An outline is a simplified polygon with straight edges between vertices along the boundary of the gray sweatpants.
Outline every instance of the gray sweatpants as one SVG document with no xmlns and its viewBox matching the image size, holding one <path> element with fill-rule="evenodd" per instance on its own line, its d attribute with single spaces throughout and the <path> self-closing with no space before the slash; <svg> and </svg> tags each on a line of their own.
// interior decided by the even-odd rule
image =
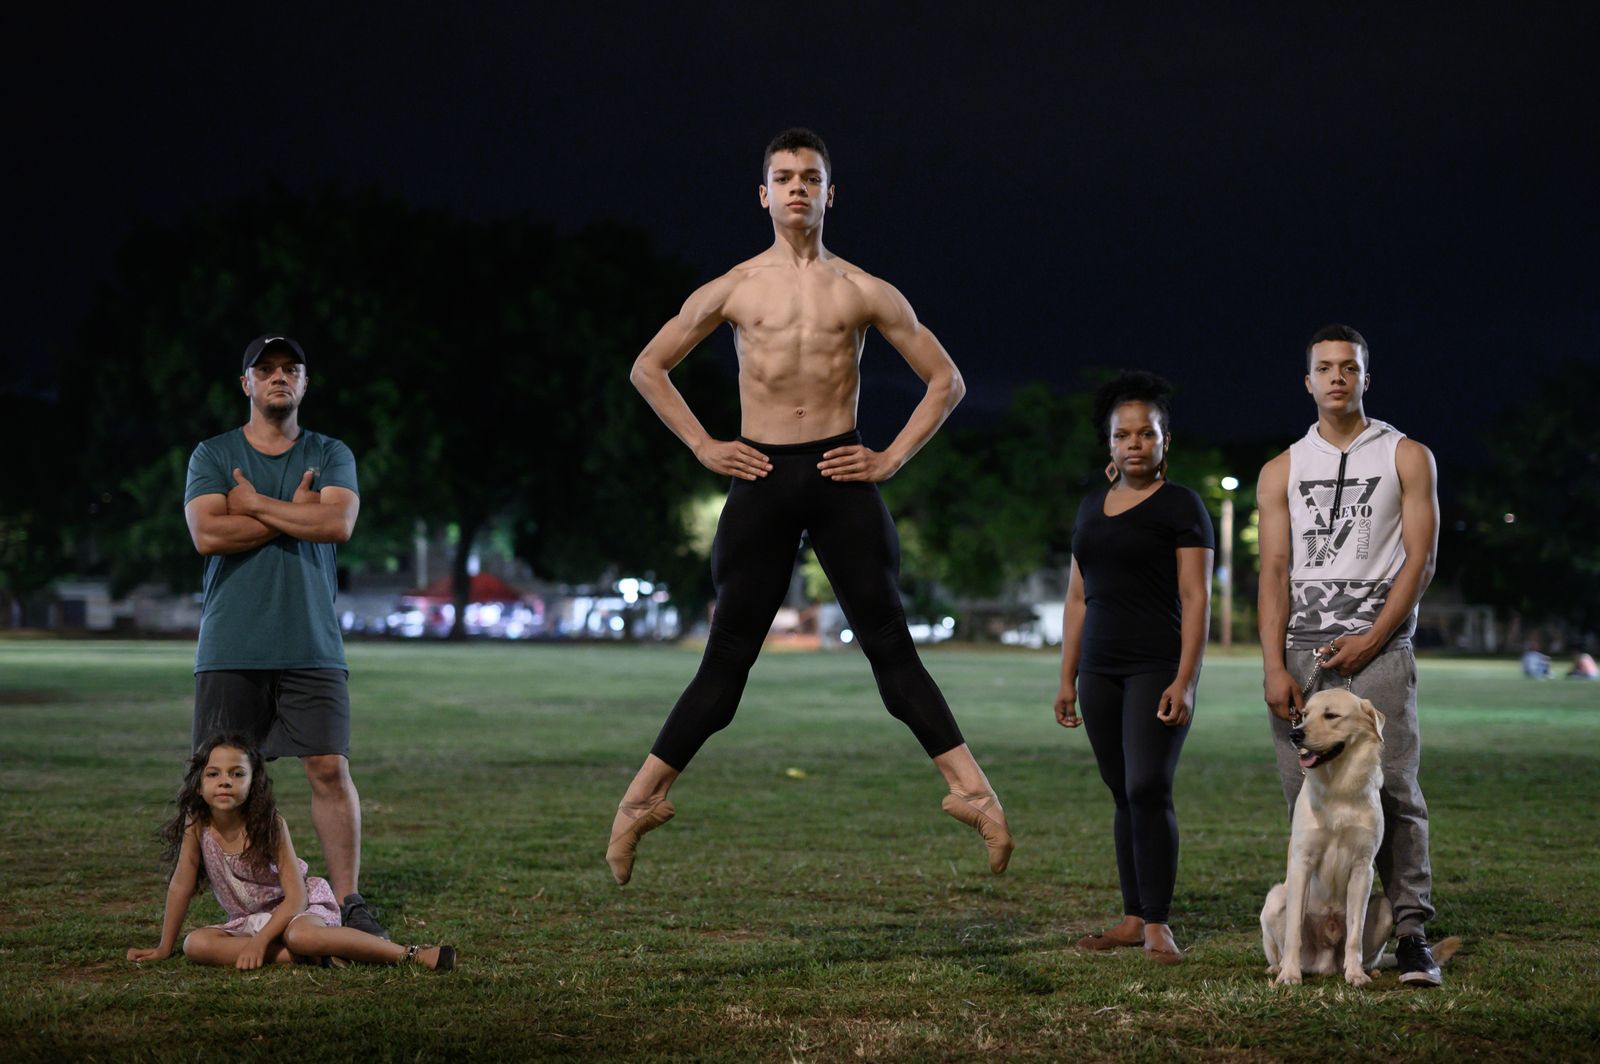
<svg viewBox="0 0 1600 1064">
<path fill-rule="evenodd" d="M 1354 678 L 1352 692 L 1371 701 L 1384 716 L 1382 765 L 1384 777 L 1381 800 L 1385 821 L 1384 836 L 1376 857 L 1376 870 L 1393 909 L 1397 935 L 1420 934 L 1435 912 L 1431 902 L 1428 811 L 1417 778 L 1420 750 L 1416 695 L 1416 667 L 1413 653 L 1409 647 L 1384 651 Z M 1291 819 L 1303 778 L 1296 750 L 1289 738 L 1289 724 L 1269 713 L 1282 786 Z M 1289 649 L 1286 653 L 1287 670 L 1301 683 L 1311 674 L 1315 658 L 1314 651 Z M 1318 689 L 1343 684 L 1344 677 L 1326 671 L 1320 675 Z"/>
</svg>

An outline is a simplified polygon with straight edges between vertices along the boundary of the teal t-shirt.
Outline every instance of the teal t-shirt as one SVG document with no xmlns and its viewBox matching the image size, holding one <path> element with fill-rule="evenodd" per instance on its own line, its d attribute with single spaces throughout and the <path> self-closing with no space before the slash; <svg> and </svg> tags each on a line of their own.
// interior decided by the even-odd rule
<svg viewBox="0 0 1600 1064">
<path fill-rule="evenodd" d="M 202 608 L 195 671 L 347 668 L 340 629 L 334 609 L 337 586 L 335 546 L 308 542 L 281 534 L 260 547 L 237 554 L 208 556 L 205 560 Z M 289 502 L 307 468 L 316 470 L 312 490 L 336 487 L 358 492 L 354 454 L 337 439 L 304 430 L 289 451 L 277 456 L 262 454 L 249 444 L 241 427 L 202 442 L 190 456 L 183 504 L 205 494 L 227 494 L 236 484 L 231 471 L 238 467 L 259 493 Z"/>
</svg>

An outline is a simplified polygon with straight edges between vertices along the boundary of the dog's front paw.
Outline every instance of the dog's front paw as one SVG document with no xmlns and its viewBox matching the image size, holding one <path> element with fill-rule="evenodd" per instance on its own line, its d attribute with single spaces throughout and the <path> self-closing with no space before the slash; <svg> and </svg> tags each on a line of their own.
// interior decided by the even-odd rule
<svg viewBox="0 0 1600 1064">
<path fill-rule="evenodd" d="M 1371 976 L 1363 970 L 1358 968 L 1354 970 L 1347 970 L 1345 973 L 1345 979 L 1348 984 L 1353 987 L 1363 987 L 1369 985 L 1372 981 Z"/>
<path fill-rule="evenodd" d="M 1276 976 L 1280 970 L 1280 966 L 1277 964 L 1272 964 L 1267 967 L 1266 972 L 1269 976 Z"/>
<path fill-rule="evenodd" d="M 1286 965 L 1279 969 L 1275 982 L 1278 985 L 1298 985 L 1302 982 L 1301 971 L 1297 968 L 1292 969 Z"/>
</svg>

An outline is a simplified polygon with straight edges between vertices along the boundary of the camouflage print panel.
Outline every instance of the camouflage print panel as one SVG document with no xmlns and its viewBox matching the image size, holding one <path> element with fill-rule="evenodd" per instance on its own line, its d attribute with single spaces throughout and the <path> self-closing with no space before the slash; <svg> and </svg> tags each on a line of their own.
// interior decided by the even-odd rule
<svg viewBox="0 0 1600 1064">
<path fill-rule="evenodd" d="M 1391 581 L 1333 580 L 1295 580 L 1290 583 L 1290 615 L 1288 621 L 1288 645 L 1293 648 L 1306 649 L 1322 646 L 1338 636 L 1362 633 L 1370 628 L 1386 604 L 1391 585 Z M 1389 645 L 1393 648 L 1408 647 L 1415 627 L 1415 612 L 1395 634 Z"/>
</svg>

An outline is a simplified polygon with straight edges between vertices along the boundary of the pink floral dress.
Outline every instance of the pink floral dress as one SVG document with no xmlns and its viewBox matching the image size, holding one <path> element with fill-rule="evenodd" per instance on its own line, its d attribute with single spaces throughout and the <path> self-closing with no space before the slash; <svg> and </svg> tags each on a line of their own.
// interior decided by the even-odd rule
<svg viewBox="0 0 1600 1064">
<path fill-rule="evenodd" d="M 242 854 L 225 852 L 213 831 L 206 827 L 200 830 L 201 852 L 205 870 L 215 897 L 230 918 L 226 923 L 212 926 L 228 934 L 243 936 L 254 935 L 269 922 L 275 909 L 285 898 L 275 863 L 265 876 L 252 869 L 243 859 Z M 339 906 L 326 879 L 306 875 L 308 867 L 304 861 L 297 859 L 298 869 L 306 884 L 307 907 L 303 915 L 315 915 L 332 927 L 341 926 Z"/>
</svg>

